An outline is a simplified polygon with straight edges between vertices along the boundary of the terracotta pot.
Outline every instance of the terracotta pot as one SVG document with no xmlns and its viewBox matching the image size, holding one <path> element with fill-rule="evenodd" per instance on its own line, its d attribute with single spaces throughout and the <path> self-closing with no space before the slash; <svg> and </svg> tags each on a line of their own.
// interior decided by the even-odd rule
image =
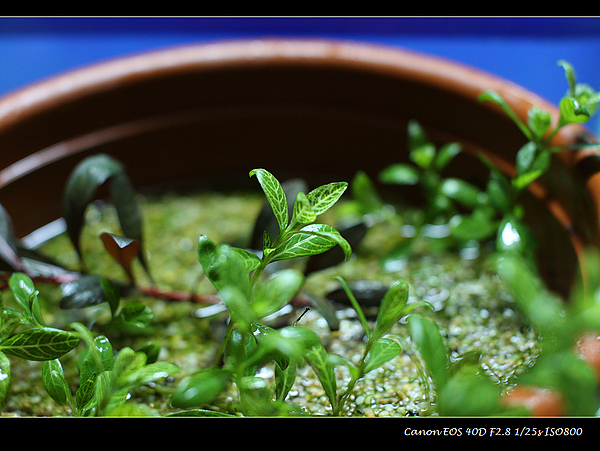
<svg viewBox="0 0 600 451">
<path fill-rule="evenodd" d="M 519 86 L 454 62 L 401 50 L 354 43 L 311 40 L 252 40 L 193 45 L 126 57 L 62 74 L 8 95 L 0 100 L 0 202 L 12 215 L 17 235 L 21 237 L 60 216 L 60 202 L 66 177 L 78 161 L 91 154 L 105 151 L 123 161 L 136 186 L 223 186 L 249 182 L 248 171 L 263 166 L 282 178 L 302 175 L 317 183 L 339 179 L 350 180 L 358 169 L 374 176 L 387 164 L 406 160 L 406 124 L 411 118 L 420 121 L 435 142 L 461 141 L 471 154 L 484 150 L 509 171 L 516 152 L 525 141 L 519 130 L 493 104 L 477 102 L 478 95 L 487 89 L 499 92 L 523 118 L 534 103 L 558 116 L 556 107 Z M 556 158 L 550 172 L 536 188 L 530 220 L 542 243 L 542 260 L 549 281 L 560 289 L 569 281 L 576 265 L 575 252 L 585 245 L 600 243 L 599 211 L 600 203 L 599 176 L 595 175 L 596 152 L 568 152 Z M 483 184 L 490 173 L 474 158 L 464 154 L 449 169 L 451 173 Z M 593 139 L 583 127 L 572 127 L 557 136 L 555 143 L 570 144 Z"/>
</svg>

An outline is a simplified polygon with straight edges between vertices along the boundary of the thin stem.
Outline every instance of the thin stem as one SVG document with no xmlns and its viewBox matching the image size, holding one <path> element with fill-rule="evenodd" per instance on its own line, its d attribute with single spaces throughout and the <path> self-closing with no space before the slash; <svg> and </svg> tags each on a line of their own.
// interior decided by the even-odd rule
<svg viewBox="0 0 600 451">
<path fill-rule="evenodd" d="M 336 279 L 340 281 L 351 303 L 359 318 L 368 339 L 370 337 L 371 333 L 368 323 L 362 309 L 359 304 L 348 285 L 346 281 L 340 276 L 335 276 Z"/>
<path fill-rule="evenodd" d="M 216 367 L 222 365 L 222 360 L 224 356 L 225 350 L 226 345 L 235 327 L 233 321 L 230 321 L 227 330 L 219 347 L 213 366 Z"/>
<path fill-rule="evenodd" d="M 364 371 L 366 359 L 370 350 L 372 346 L 372 342 L 369 340 L 366 346 L 360 361 L 356 375 L 352 377 L 345 391 L 339 400 L 338 404 L 333 412 L 334 416 L 339 416 L 343 410 L 349 398 L 353 391 L 356 384 L 364 375 Z"/>
</svg>

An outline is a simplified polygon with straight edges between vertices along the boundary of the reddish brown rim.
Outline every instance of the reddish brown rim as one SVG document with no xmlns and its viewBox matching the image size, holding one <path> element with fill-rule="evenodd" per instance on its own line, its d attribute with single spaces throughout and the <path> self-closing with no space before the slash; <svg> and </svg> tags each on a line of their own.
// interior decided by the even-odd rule
<svg viewBox="0 0 600 451">
<path fill-rule="evenodd" d="M 463 97 L 475 100 L 485 90 L 497 91 L 515 110 L 520 117 L 525 118 L 530 107 L 536 105 L 550 112 L 555 120 L 558 115 L 557 107 L 537 95 L 513 83 L 488 73 L 445 59 L 409 51 L 351 42 L 311 40 L 286 40 L 270 39 L 261 40 L 221 42 L 177 47 L 120 58 L 71 71 L 39 82 L 12 93 L 0 99 L 0 131 L 39 112 L 90 94 L 136 82 L 140 79 L 162 77 L 171 72 L 212 70 L 218 68 L 267 65 L 271 64 L 332 67 L 342 66 L 381 73 L 449 90 Z M 577 127 L 562 132 L 556 139 L 557 143 L 575 143 L 583 131 Z M 10 155 L 2 155 L 2 169 L 30 155 L 15 148 Z M 0 175 L 0 183 L 5 183 L 5 175 L 3 171 Z M 484 108 L 497 109 L 492 104 L 483 104 Z"/>
<path fill-rule="evenodd" d="M 17 192 L 15 187 L 40 168 L 49 168 L 61 160 L 82 156 L 97 143 L 126 138 L 140 132 L 190 120 L 189 111 L 177 105 L 162 113 L 154 104 L 127 105 L 117 112 L 118 120 L 102 113 L 90 119 L 83 117 L 76 125 L 57 123 L 49 126 L 47 132 L 36 135 L 35 130 L 51 117 L 54 110 L 79 112 L 89 99 L 101 99 L 113 92 L 133 91 L 143 84 L 157 83 L 179 74 L 199 75 L 236 73 L 244 75 L 255 69 L 274 68 L 287 74 L 299 69 L 311 68 L 324 73 L 362 74 L 363 78 L 404 83 L 436 93 L 449 93 L 449 98 L 460 106 L 459 114 L 442 111 L 451 121 L 460 122 L 460 114 L 466 111 L 502 122 L 505 130 L 511 130 L 511 152 L 519 139 L 503 114 L 494 104 L 477 102 L 480 93 L 489 90 L 496 91 L 506 100 L 521 118 L 526 118 L 528 109 L 535 105 L 550 112 L 555 121 L 559 114 L 556 106 L 526 89 L 493 75 L 445 59 L 403 50 L 353 42 L 318 40 L 257 39 L 183 46 L 130 56 L 86 67 L 53 77 L 0 98 L 0 194 Z M 597 157 L 595 151 L 567 152 L 560 155 L 558 168 L 550 178 L 554 185 L 537 186 L 536 193 L 547 201 L 551 210 L 570 234 L 577 250 L 589 243 L 600 244 L 600 176 L 594 171 L 583 180 L 576 172 L 582 161 Z M 461 124 L 462 130 L 450 130 L 447 138 L 464 138 L 468 148 L 477 151 L 504 138 L 503 131 L 482 140 Z M 571 127 L 562 131 L 555 139 L 555 144 L 570 145 L 594 140 L 584 127 Z M 350 100 L 334 98 L 336 108 L 343 106 L 380 108 L 379 103 L 349 94 Z M 569 197 L 574 190 L 579 196 L 581 188 L 585 193 L 587 206 L 574 208 Z M 428 125 L 442 137 L 446 138 L 443 124 L 435 118 Z M 495 155 L 492 150 L 492 156 L 509 169 L 510 155 Z M 319 108 L 321 99 L 315 94 L 304 106 Z M 388 100 L 381 100 L 386 115 L 394 108 Z M 430 120 L 436 112 L 430 109 L 424 112 L 425 121 Z M 327 97 L 323 102 L 329 102 L 328 87 L 318 94 Z M 569 189 L 563 189 L 562 182 L 569 184 Z M 229 105 L 217 111 L 228 111 Z"/>
</svg>

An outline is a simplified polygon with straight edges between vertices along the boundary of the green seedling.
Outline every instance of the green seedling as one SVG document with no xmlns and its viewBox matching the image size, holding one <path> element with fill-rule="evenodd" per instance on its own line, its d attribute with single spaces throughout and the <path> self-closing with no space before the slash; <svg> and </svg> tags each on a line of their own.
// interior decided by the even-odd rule
<svg viewBox="0 0 600 451">
<path fill-rule="evenodd" d="M 425 199 L 423 223 L 437 222 L 448 218 L 455 210 L 452 199 L 443 189 L 446 180 L 442 173 L 448 165 L 462 150 L 461 146 L 457 143 L 450 143 L 442 146 L 438 149 L 428 138 L 426 133 L 419 123 L 415 121 L 409 121 L 407 129 L 409 158 L 412 163 L 398 163 L 390 165 L 381 171 L 379 175 L 379 180 L 384 183 L 402 185 L 418 185 L 421 189 Z M 469 196 L 468 202 L 473 202 L 470 195 L 471 187 L 465 182 L 455 179 L 455 183 L 466 185 L 459 192 Z"/>
<path fill-rule="evenodd" d="M 382 299 L 374 326 L 370 327 L 360 306 L 349 287 L 343 278 L 338 277 L 360 320 L 366 337 L 366 344 L 359 363 L 355 364 L 341 356 L 335 355 L 327 355 L 324 348 L 313 349 L 307 357 L 317 374 L 332 405 L 332 409 L 334 416 L 342 414 L 357 382 L 368 373 L 383 365 L 394 358 L 401 352 L 402 348 L 397 339 L 389 333 L 394 325 L 416 308 L 423 307 L 432 307 L 428 303 L 420 301 L 408 304 L 409 285 L 402 279 L 390 287 Z M 338 392 L 335 379 L 332 375 L 334 363 L 344 365 L 350 370 L 350 380 L 344 390 Z"/>
<path fill-rule="evenodd" d="M 0 372 L 3 376 L 0 382 L 0 404 L 5 401 L 10 382 L 10 364 L 7 354 L 27 360 L 42 362 L 42 384 L 51 397 L 58 405 L 69 406 L 76 416 L 118 415 L 122 412 L 132 415 L 148 415 L 153 413 L 140 406 L 124 408 L 124 404 L 133 389 L 165 377 L 178 371 L 177 366 L 167 363 L 149 361 L 157 356 L 150 345 L 145 352 L 135 352 L 129 348 L 122 349 L 114 360 L 112 344 L 105 336 L 93 337 L 90 331 L 80 323 L 71 323 L 72 332 L 48 327 L 42 316 L 37 291 L 31 279 L 23 273 L 13 273 L 8 282 L 16 307 L 10 308 L 0 304 Z M 60 358 L 75 349 L 82 339 L 89 347 L 79 356 L 77 364 L 79 371 L 79 386 L 74 397 L 64 374 Z"/>
<path fill-rule="evenodd" d="M 37 291 L 31 279 L 23 273 L 13 273 L 10 277 L 8 282 L 14 301 L 15 307 L 6 307 L 0 298 L 0 372 L 2 376 L 0 380 L 0 405 L 5 402 L 10 382 L 10 362 L 7 355 L 18 357 L 25 360 L 40 361 L 54 360 L 73 350 L 79 343 L 80 339 L 76 333 L 52 328 L 47 326 L 42 314 Z"/>
<path fill-rule="evenodd" d="M 218 352 L 214 367 L 201 371 L 182 383 L 172 400 L 174 406 L 184 408 L 209 404 L 233 382 L 238 389 L 241 412 L 252 415 L 269 415 L 290 413 L 296 410 L 283 401 L 295 377 L 296 364 L 303 360 L 305 352 L 319 342 L 315 333 L 301 327 L 291 327 L 275 330 L 260 323 L 262 319 L 286 305 L 304 284 L 304 274 L 292 269 L 279 270 L 268 277 L 262 277 L 267 266 L 272 262 L 320 254 L 337 245 L 343 249 L 347 259 L 351 254 L 350 245 L 333 227 L 313 222 L 335 204 L 348 186 L 345 182 L 333 183 L 319 187 L 306 194 L 299 192 L 296 197 L 291 218 L 288 214 L 288 204 L 281 184 L 271 173 L 263 169 L 256 169 L 250 172 L 251 177 L 256 176 L 270 205 L 280 230 L 275 238 L 264 232 L 262 255 L 257 255 L 247 250 L 227 245 L 217 245 L 205 235 L 199 238 L 198 256 L 204 272 L 215 287 L 227 308 L 231 318 L 226 335 Z M 257 366 L 273 362 L 276 369 L 276 388 L 267 387 L 262 379 L 255 376 Z"/>
</svg>

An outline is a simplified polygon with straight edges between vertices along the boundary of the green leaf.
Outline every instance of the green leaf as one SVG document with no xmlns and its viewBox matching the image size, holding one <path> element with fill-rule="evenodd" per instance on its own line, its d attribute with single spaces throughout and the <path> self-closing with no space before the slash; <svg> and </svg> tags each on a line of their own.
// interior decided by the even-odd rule
<svg viewBox="0 0 600 451">
<path fill-rule="evenodd" d="M 311 330 L 301 327 L 295 327 L 290 326 L 279 329 L 268 329 L 257 336 L 258 347 L 251 357 L 243 364 L 247 366 L 252 365 L 262 364 L 272 360 L 282 363 L 293 359 L 300 361 L 306 349 L 311 347 L 319 343 L 318 336 Z"/>
<path fill-rule="evenodd" d="M 537 241 L 532 231 L 528 226 L 513 215 L 507 215 L 502 220 L 498 228 L 498 233 L 496 241 L 496 249 L 499 251 L 509 251 L 518 253 L 531 259 L 537 247 Z"/>
<path fill-rule="evenodd" d="M 517 173 L 512 183 L 519 190 L 524 188 L 547 171 L 551 163 L 551 156 L 549 152 L 543 150 L 539 151 L 535 143 L 529 142 L 522 147 L 518 152 L 516 156 L 516 165 Z"/>
<path fill-rule="evenodd" d="M 140 368 L 135 372 L 129 375 L 129 376 L 126 380 L 126 385 L 133 388 L 147 384 L 151 382 L 155 382 L 156 380 L 165 378 L 178 372 L 179 368 L 174 364 L 166 362 L 157 362 L 150 364 L 148 364 Z"/>
<path fill-rule="evenodd" d="M 137 372 L 145 366 L 147 358 L 145 354 L 141 352 L 136 352 L 129 347 L 123 347 L 118 353 L 114 361 L 112 370 L 113 378 L 113 387 L 120 388 L 129 387 Z"/>
<path fill-rule="evenodd" d="M 450 219 L 449 224 L 452 236 L 459 240 L 466 241 L 473 240 L 482 241 L 494 236 L 498 229 L 498 222 L 488 211 L 476 210 L 470 215 L 455 215 Z"/>
<path fill-rule="evenodd" d="M 498 275 L 514 298 L 520 310 L 542 335 L 551 336 L 564 325 L 565 312 L 564 307 L 560 299 L 547 290 L 544 283 L 537 272 L 531 268 L 529 261 L 521 255 L 514 252 L 505 251 L 496 256 L 493 264 Z"/>
<path fill-rule="evenodd" d="M 436 154 L 436 150 L 435 146 L 431 143 L 427 143 L 414 149 L 410 153 L 410 158 L 416 165 L 425 170 L 429 169 L 432 165 Z"/>
<path fill-rule="evenodd" d="M 472 365 L 466 365 L 459 370 L 444 386 L 438 389 L 438 402 L 440 415 L 447 416 L 488 416 L 493 415 L 499 412 L 500 387 L 489 378 L 480 374 L 478 368 Z"/>
<path fill-rule="evenodd" d="M 227 285 L 219 291 L 220 296 L 227 307 L 232 320 L 237 323 L 238 327 L 244 331 L 248 331 L 252 323 L 258 321 L 258 317 L 254 311 L 246 294 L 239 288 L 233 285 Z"/>
<path fill-rule="evenodd" d="M 6 400 L 11 378 L 11 366 L 9 358 L 2 352 L 0 352 L 0 407 L 3 406 Z"/>
<path fill-rule="evenodd" d="M 426 367 L 438 390 L 442 390 L 449 378 L 449 368 L 450 362 L 445 343 L 438 327 L 433 321 L 421 315 L 411 315 L 408 319 L 408 324 L 410 335 L 425 363 Z"/>
<path fill-rule="evenodd" d="M 590 114 L 588 110 L 577 99 L 569 97 L 564 97 L 559 103 L 559 108 L 561 115 L 561 120 L 565 123 L 583 123 L 587 122 L 590 118 Z"/>
<path fill-rule="evenodd" d="M 244 270 L 245 273 L 249 273 L 253 271 L 259 267 L 261 263 L 260 258 L 255 254 L 245 249 L 235 247 L 231 247 L 230 250 L 238 255 L 241 262 L 243 262 Z"/>
<path fill-rule="evenodd" d="M 375 326 L 373 333 L 369 339 L 373 341 L 377 340 L 389 331 L 389 329 L 407 314 L 406 305 L 409 293 L 409 286 L 407 282 L 403 280 L 399 280 L 388 289 L 381 302 L 379 308 Z"/>
<path fill-rule="evenodd" d="M 146 405 L 127 403 L 129 404 L 121 404 L 116 407 L 107 410 L 105 414 L 106 416 L 115 417 L 151 417 L 160 416 L 155 410 Z"/>
<path fill-rule="evenodd" d="M 57 359 L 52 360 L 43 361 L 42 372 L 42 381 L 45 388 L 48 393 L 57 404 L 64 406 L 71 404 L 72 395 L 68 384 L 65 378 L 63 368 L 61 362 Z"/>
<path fill-rule="evenodd" d="M 414 185 L 418 183 L 420 179 L 420 172 L 413 166 L 408 164 L 396 163 L 384 168 L 379 175 L 379 180 L 384 183 L 406 185 Z"/>
<path fill-rule="evenodd" d="M 396 357 L 401 351 L 401 346 L 394 340 L 387 338 L 381 338 L 374 342 L 369 352 L 365 361 L 364 374 L 365 374 L 379 367 L 390 360 Z"/>
<path fill-rule="evenodd" d="M 273 256 L 273 261 L 309 256 L 319 254 L 324 252 L 336 245 L 340 246 L 344 252 L 346 260 L 350 258 L 352 250 L 349 244 L 335 228 L 325 224 L 312 224 L 302 228 L 296 232 L 276 250 Z"/>
<path fill-rule="evenodd" d="M 511 183 L 505 178 L 499 178 L 492 172 L 486 188 L 487 198 L 490 205 L 504 215 L 512 211 L 515 203 L 514 189 Z"/>
<path fill-rule="evenodd" d="M 79 341 L 78 335 L 73 333 L 51 328 L 32 328 L 12 336 L 0 343 L 0 349 L 7 353 L 24 359 L 37 361 L 50 360 L 60 357 L 70 351 L 78 345 Z"/>
<path fill-rule="evenodd" d="M 249 252 L 245 252 L 227 245 L 217 245 L 206 236 L 201 235 L 199 239 L 198 254 L 199 261 L 206 275 L 219 292 L 226 286 L 233 286 L 242 291 L 246 297 L 250 297 L 250 287 L 249 272 L 256 264 L 256 259 L 251 256 Z"/>
<path fill-rule="evenodd" d="M 473 209 L 483 204 L 486 200 L 486 194 L 477 187 L 461 179 L 455 178 L 447 178 L 442 183 L 440 187 L 441 193 L 466 207 Z"/>
<path fill-rule="evenodd" d="M 444 145 L 439 149 L 434 160 L 434 167 L 438 172 L 443 170 L 458 154 L 462 152 L 462 146 L 458 143 L 452 142 Z"/>
<path fill-rule="evenodd" d="M 566 79 L 568 83 L 569 88 L 569 92 L 573 97 L 575 93 L 576 81 L 576 76 L 573 67 L 570 63 L 565 60 L 561 59 L 556 63 L 564 69 Z"/>
<path fill-rule="evenodd" d="M 105 278 L 101 278 L 100 282 L 103 292 L 105 298 L 109 304 L 111 311 L 111 315 L 114 317 L 118 310 L 120 303 L 121 297 L 119 288 L 114 283 L 109 280 Z"/>
<path fill-rule="evenodd" d="M 108 371 L 105 371 L 97 375 L 94 386 L 93 396 L 87 407 L 94 408 L 96 416 L 100 416 L 108 409 L 114 408 L 125 402 L 127 393 L 126 391 L 122 391 L 119 393 L 113 390 L 113 381 L 112 372 Z"/>
<path fill-rule="evenodd" d="M 245 376 L 236 381 L 239 392 L 239 396 L 242 410 L 246 416 L 275 416 L 277 413 L 276 402 L 272 401 L 273 395 L 272 391 L 264 379 L 256 376 Z"/>
<path fill-rule="evenodd" d="M 337 407 L 338 402 L 337 397 L 337 385 L 334 368 L 328 357 L 328 353 L 322 345 L 318 344 L 308 349 L 305 353 L 305 357 L 317 376 L 326 394 L 334 411 Z"/>
<path fill-rule="evenodd" d="M 293 207 L 293 212 L 292 219 L 291 223 L 294 228 L 303 226 L 304 225 L 310 224 L 316 220 L 317 214 L 311 205 L 310 201 L 304 193 L 299 192 L 296 197 Z"/>
<path fill-rule="evenodd" d="M 227 340 L 226 347 L 226 364 L 236 368 L 241 367 L 243 362 L 246 362 L 249 358 L 256 350 L 257 346 L 257 342 L 254 336 L 251 332 L 242 333 L 239 329 L 234 329 Z M 242 376 L 253 375 L 256 373 L 256 366 L 250 365 L 249 367 L 247 364 L 242 372 Z"/>
<path fill-rule="evenodd" d="M 255 287 L 255 295 L 252 303 L 252 307 L 258 318 L 262 318 L 276 312 L 285 305 L 295 296 L 302 286 L 304 282 L 304 277 L 302 273 L 295 270 L 290 269 L 278 271 L 271 276 L 262 284 Z"/>
<path fill-rule="evenodd" d="M 221 393 L 226 387 L 230 381 L 231 377 L 231 373 L 225 369 L 219 368 L 212 368 L 199 372 L 190 378 L 183 380 L 172 397 L 171 402 L 174 407 L 181 408 L 186 408 L 205 405 L 209 403 Z"/>
<path fill-rule="evenodd" d="M 297 365 L 295 359 L 288 359 L 287 364 L 283 367 L 277 360 L 274 365 L 275 373 L 275 396 L 278 401 L 284 401 L 293 386 L 296 379 L 297 369 Z"/>
<path fill-rule="evenodd" d="M 111 329 L 114 329 L 132 334 L 144 332 L 149 328 L 154 318 L 154 312 L 148 307 L 139 303 L 129 303 L 123 307 L 117 316 L 113 318 L 113 319 L 109 325 Z"/>
<path fill-rule="evenodd" d="M 113 347 L 109 340 L 106 336 L 100 335 L 94 338 L 90 337 L 86 337 L 87 347 L 81 353 L 78 358 L 77 365 L 79 372 L 80 380 L 80 384 L 92 378 L 93 376 L 112 369 L 113 361 Z"/>
<path fill-rule="evenodd" d="M 549 129 L 551 125 L 551 116 L 549 112 L 541 110 L 539 107 L 534 105 L 528 112 L 528 126 L 535 136 L 537 140 L 541 140 L 544 135 Z"/>
<path fill-rule="evenodd" d="M 288 226 L 288 207 L 285 193 L 280 183 L 271 173 L 264 169 L 255 169 L 250 172 L 250 177 L 256 175 L 256 176 L 271 207 L 279 225 L 280 233 Z"/>
<path fill-rule="evenodd" d="M 353 198 L 356 199 L 360 207 L 362 214 L 366 214 L 380 211 L 383 208 L 384 204 L 377 191 L 372 181 L 368 175 L 362 171 L 358 171 L 352 181 L 351 188 Z"/>
<path fill-rule="evenodd" d="M 9 308 L 1 309 L 0 305 L 0 341 L 1 341 L 10 336 L 15 330 L 19 326 L 27 323 L 23 316 L 23 314 L 14 309 Z"/>
<path fill-rule="evenodd" d="M 22 307 L 23 311 L 29 314 L 31 313 L 31 306 L 32 300 L 38 293 L 34 286 L 32 279 L 28 276 L 22 273 L 13 273 L 9 278 L 9 287 L 19 305 Z"/>
<path fill-rule="evenodd" d="M 139 349 L 139 351 L 144 353 L 147 357 L 147 364 L 153 363 L 157 361 L 158 359 L 161 348 L 160 344 L 152 342 L 148 342 Z"/>
<path fill-rule="evenodd" d="M 97 375 L 94 373 L 88 378 L 83 382 L 80 385 L 76 392 L 75 398 L 77 406 L 79 411 L 83 411 L 92 406 L 88 405 L 93 398 L 96 390 L 96 385 Z"/>
<path fill-rule="evenodd" d="M 408 144 L 409 152 L 428 143 L 429 139 L 420 123 L 415 120 L 410 120 L 407 125 Z"/>
<path fill-rule="evenodd" d="M 313 211 L 317 216 L 330 209 L 339 199 L 348 187 L 347 182 L 333 182 L 319 187 L 309 192 L 306 196 L 309 201 Z"/>
</svg>

